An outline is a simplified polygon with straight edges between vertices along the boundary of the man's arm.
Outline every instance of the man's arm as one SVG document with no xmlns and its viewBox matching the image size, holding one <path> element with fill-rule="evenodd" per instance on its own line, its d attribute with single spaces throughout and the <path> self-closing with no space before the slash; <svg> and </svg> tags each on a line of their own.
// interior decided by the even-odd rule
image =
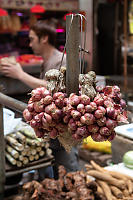
<svg viewBox="0 0 133 200">
<path fill-rule="evenodd" d="M 46 87 L 46 81 L 38 78 L 36 78 L 23 71 L 23 70 L 20 64 L 18 63 L 15 65 L 1 65 L 0 70 L 1 73 L 8 77 L 9 77 L 20 80 L 22 82 L 29 86 L 31 88 L 36 88 L 40 86 L 42 86 Z"/>
<path fill-rule="evenodd" d="M 23 75 L 18 79 L 27 85 L 31 88 L 36 88 L 41 86 L 46 87 L 46 81 L 38 78 L 36 78 L 32 76 L 25 72 L 24 71 Z"/>
</svg>

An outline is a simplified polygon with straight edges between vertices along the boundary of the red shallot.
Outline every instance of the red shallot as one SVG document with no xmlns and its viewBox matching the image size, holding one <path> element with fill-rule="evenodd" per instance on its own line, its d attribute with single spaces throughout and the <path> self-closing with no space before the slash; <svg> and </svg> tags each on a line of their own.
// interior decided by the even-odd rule
<svg viewBox="0 0 133 200">
<path fill-rule="evenodd" d="M 117 121 L 116 121 L 112 119 L 108 118 L 106 121 L 106 127 L 108 127 L 110 129 L 114 129 L 117 125 Z"/>
<path fill-rule="evenodd" d="M 73 131 L 74 129 L 74 132 L 77 128 L 77 126 L 74 120 L 75 119 L 70 119 L 68 125 L 69 128 Z"/>
<path fill-rule="evenodd" d="M 57 92 L 53 94 L 53 99 L 55 100 L 59 98 L 60 99 L 64 99 L 66 95 L 64 93 L 60 92 Z"/>
<path fill-rule="evenodd" d="M 110 128 L 105 127 L 101 127 L 99 131 L 101 135 L 106 136 L 106 135 L 110 135 L 111 133 L 109 129 Z"/>
<path fill-rule="evenodd" d="M 95 102 L 90 102 L 91 107 L 92 105 L 92 109 L 94 112 L 97 108 L 97 106 Z"/>
<path fill-rule="evenodd" d="M 74 120 L 78 120 L 81 116 L 81 113 L 80 112 L 76 110 L 72 110 L 71 112 L 71 116 L 72 116 Z"/>
<path fill-rule="evenodd" d="M 100 125 L 100 127 L 105 125 L 106 123 L 106 117 L 105 116 L 99 119 L 96 120 L 98 121 L 96 121 L 98 125 L 99 127 Z"/>
<path fill-rule="evenodd" d="M 98 94 L 94 99 L 94 101 L 98 107 L 98 105 L 101 106 L 102 106 L 104 102 L 104 100 L 100 94 Z"/>
<path fill-rule="evenodd" d="M 58 132 L 56 128 L 53 128 L 49 133 L 50 138 L 54 139 L 58 136 Z"/>
<path fill-rule="evenodd" d="M 103 111 L 99 109 L 100 110 L 96 110 L 94 113 L 94 116 L 98 119 L 103 117 L 104 116 L 104 112 Z"/>
<path fill-rule="evenodd" d="M 28 103 L 28 104 L 27 108 L 29 112 L 32 112 L 34 109 L 34 103 Z"/>
<path fill-rule="evenodd" d="M 106 108 L 107 116 L 113 119 L 115 119 L 116 115 L 115 109 L 112 107 L 108 107 Z"/>
<path fill-rule="evenodd" d="M 97 133 L 99 129 L 99 126 L 95 124 L 91 124 L 93 125 L 89 125 L 88 128 L 89 132 L 92 133 Z"/>
<path fill-rule="evenodd" d="M 83 114 L 85 113 L 85 108 L 84 104 L 81 103 L 77 105 L 77 111 L 78 111 Z M 88 106 L 88 105 L 87 104 L 87 106 Z"/>
<path fill-rule="evenodd" d="M 53 99 L 52 96 L 48 95 L 47 96 L 43 98 L 43 101 L 44 105 L 48 105 L 52 103 Z"/>
<path fill-rule="evenodd" d="M 39 113 L 40 112 L 44 111 L 44 106 L 41 101 L 37 101 L 35 102 L 34 103 L 34 108 L 35 112 Z"/>
<path fill-rule="evenodd" d="M 32 120 L 33 116 L 32 115 L 27 108 L 23 111 L 23 114 L 24 118 L 27 122 L 28 121 Z"/>
<path fill-rule="evenodd" d="M 90 102 L 90 98 L 86 95 L 81 95 L 80 98 L 81 96 L 80 100 L 81 104 L 86 105 L 88 105 Z"/>
<path fill-rule="evenodd" d="M 71 104 L 69 105 L 76 106 L 80 103 L 80 96 L 75 95 L 77 94 L 72 93 L 69 98 L 69 102 Z"/>
<path fill-rule="evenodd" d="M 94 109 L 92 105 L 86 105 L 85 108 L 85 112 L 89 113 L 93 112 Z"/>
</svg>

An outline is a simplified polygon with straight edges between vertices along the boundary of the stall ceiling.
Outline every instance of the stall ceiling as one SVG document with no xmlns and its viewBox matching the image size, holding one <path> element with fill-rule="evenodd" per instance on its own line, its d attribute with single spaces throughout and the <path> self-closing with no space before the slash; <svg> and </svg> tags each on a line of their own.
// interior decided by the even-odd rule
<svg viewBox="0 0 133 200">
<path fill-rule="evenodd" d="M 78 0 L 39 0 L 41 1 L 35 0 L 0 0 L 1 7 L 7 9 L 29 9 L 33 6 L 37 4 L 39 4 L 45 8 L 47 10 L 61 11 L 78 10 Z"/>
</svg>

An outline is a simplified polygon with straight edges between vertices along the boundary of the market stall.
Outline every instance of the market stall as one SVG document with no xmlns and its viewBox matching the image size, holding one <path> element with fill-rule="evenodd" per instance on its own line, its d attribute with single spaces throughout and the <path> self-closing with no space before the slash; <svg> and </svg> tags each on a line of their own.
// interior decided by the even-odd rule
<svg viewBox="0 0 133 200">
<path fill-rule="evenodd" d="M 47 89 L 43 87 L 37 88 L 31 91 L 31 97 L 29 97 L 28 105 L 23 104 L 20 108 L 21 111 L 24 110 L 23 115 L 25 120 L 34 130 L 37 136 L 41 138 L 54 139 L 58 138 L 59 141 L 64 148 L 69 152 L 73 146 L 75 146 L 80 143 L 89 136 L 96 142 L 111 141 L 115 138 L 115 133 L 114 128 L 121 122 L 127 123 L 126 107 L 126 103 L 122 98 L 119 86 L 96 86 L 96 75 L 92 70 L 86 74 L 83 74 L 83 67 L 78 61 L 78 56 L 80 51 L 80 60 L 82 57 L 82 51 L 85 52 L 85 47 L 79 49 L 79 31 L 78 27 L 79 21 L 79 15 L 72 16 L 68 16 L 67 27 L 67 34 L 71 36 L 67 42 L 66 48 L 67 56 L 67 68 L 62 67 L 58 70 L 53 69 L 46 72 Z M 59 180 L 44 179 L 41 183 L 33 181 L 23 185 L 21 192 L 18 197 L 23 200 L 32 198 L 51 199 L 86 199 L 96 200 L 98 199 L 105 200 L 132 199 L 133 197 L 133 189 L 132 191 L 133 180 L 131 176 L 109 171 L 96 164 L 93 160 L 89 165 L 86 165 L 86 173 L 82 170 L 77 172 L 67 173 L 62 165 L 59 168 Z M 0 103 L 5 105 L 7 101 L 4 95 L 1 95 Z M 4 160 L 2 156 L 2 169 L 4 169 Z M 32 166 L 25 170 L 33 169 L 33 166 Z M 8 106 L 11 106 L 11 100 Z M 3 134 L 2 137 L 1 143 L 3 140 Z M 4 175 L 0 180 L 3 180 Z"/>
<path fill-rule="evenodd" d="M 12 108 L 13 110 L 15 107 L 15 110 L 23 112 L 22 111 L 25 109 L 26 105 L 26 104 L 18 102 L 20 101 L 15 100 L 10 97 L 7 98 L 6 95 L 5 95 L 1 93 L 1 100 L 0 98 L 1 106 L 1 113 L 3 108 L 2 104 Z M 4 171 L 5 173 L 4 150 L 4 145 L 3 128 L 3 120 L 1 117 L 1 135 L 2 141 L 1 139 L 2 144 L 1 147 L 2 149 L 1 154 L 1 158 L 2 162 L 1 167 L 2 170 L 0 171 L 2 172 L 1 177 L 1 195 L 3 195 L 4 191 L 4 185 L 5 175 Z M 78 56 L 78 50 L 79 44 L 77 39 L 76 48 L 76 53 L 74 48 L 72 49 L 71 56 L 69 58 L 69 62 L 73 60 L 73 55 L 76 59 L 77 57 L 77 63 L 75 62 L 72 68 L 73 68 L 73 70 L 77 68 L 77 65 L 79 65 Z M 32 165 L 33 166 L 25 169 L 18 170 L 17 172 L 19 171 L 21 173 L 25 171 L 30 170 L 34 168 L 35 169 L 39 168 L 39 166 L 36 166 L 35 167 Z M 77 25 L 71 30 L 74 36 L 76 32 L 77 34 L 78 28 L 78 26 Z M 13 172 L 11 168 L 10 171 L 8 167 L 8 176 L 16 174 L 16 170 Z M 45 163 L 41 164 L 40 162 L 40 166 L 42 167 L 45 166 L 49 166 L 47 165 L 51 162 L 48 162 L 48 164 Z M 77 23 L 78 23 L 79 17 L 80 16 L 75 16 L 77 17 L 73 20 Z M 76 80 L 78 77 L 79 71 L 78 70 L 75 74 Z M 70 80 L 70 74 L 68 74 L 67 77 L 68 80 Z M 76 81 L 75 84 L 76 85 L 78 86 L 78 84 Z M 77 86 L 74 90 L 74 92 L 76 88 L 77 90 L 78 88 Z M 70 24 L 70 19 L 69 22 Z M 77 37 L 78 38 L 78 34 Z M 34 164 L 36 165 L 36 163 Z"/>
<path fill-rule="evenodd" d="M 46 0 L 44 1 L 40 0 L 39 2 L 35 0 L 31 2 L 26 0 L 18 2 L 14 0 L 10 1 L 6 0 L 4 0 L 0 3 L 2 3 L 4 9 L 5 8 L 24 9 L 28 9 L 33 6 L 37 4 L 38 3 L 43 6 L 47 10 L 57 10 L 55 11 L 64 10 L 74 10 L 78 9 L 78 1 L 76 0 L 69 0 L 65 1 L 57 0 L 56 1 L 50 0 Z"/>
<path fill-rule="evenodd" d="M 3 76 L 4 75 L 0 74 L 0 83 L 3 93 L 7 95 L 19 95 L 21 94 L 26 95 L 29 91 L 30 93 L 30 88 L 26 85 L 18 80 Z M 35 77 L 39 77 L 40 71 L 40 67 L 42 62 L 41 61 L 43 60 L 36 61 L 35 59 L 30 62 L 30 57 L 33 57 L 33 55 L 27 55 L 27 61 L 25 58 L 25 60 L 23 59 L 22 61 L 22 57 L 24 58 L 25 56 L 26 59 L 26 55 L 24 56 L 23 54 L 23 56 L 18 56 L 21 57 L 21 61 L 19 57 L 18 61 L 21 65 L 22 66 L 24 71 L 34 76 Z M 7 57 L 8 58 L 11 56 Z"/>
</svg>

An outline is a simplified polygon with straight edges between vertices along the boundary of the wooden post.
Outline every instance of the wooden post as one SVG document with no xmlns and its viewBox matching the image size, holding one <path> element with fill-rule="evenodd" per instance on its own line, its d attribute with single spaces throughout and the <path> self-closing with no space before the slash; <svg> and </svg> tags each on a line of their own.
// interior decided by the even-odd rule
<svg viewBox="0 0 133 200">
<path fill-rule="evenodd" d="M 4 139 L 4 135 L 3 120 L 3 107 L 0 103 L 0 200 L 3 200 L 4 198 L 4 192 L 5 176 L 5 146 L 4 142 L 5 143 Z"/>
<path fill-rule="evenodd" d="M 80 31 L 79 17 L 78 15 L 74 16 L 73 15 L 73 20 L 70 19 L 72 19 L 72 15 L 70 15 L 66 17 L 66 53 L 67 64 L 66 77 L 66 91 L 69 96 L 71 93 L 75 93 L 78 94 L 79 92 L 79 75 L 80 71 L 79 66 L 79 29 Z M 72 25 L 71 23 L 72 20 Z"/>
<path fill-rule="evenodd" d="M 127 95 L 127 0 L 124 0 L 124 17 L 123 15 L 124 19 L 123 18 L 124 22 L 123 31 L 124 33 L 124 90 L 126 97 Z"/>
<path fill-rule="evenodd" d="M 92 28 L 93 26 L 92 31 L 93 29 L 92 37 L 91 35 L 91 31 L 88 35 L 90 34 L 90 38 L 91 36 L 92 38 L 92 42 L 91 40 L 92 46 L 93 51 L 90 52 L 91 60 L 91 64 L 87 70 L 86 69 L 86 74 L 89 70 L 93 70 L 97 72 L 98 74 L 99 72 L 98 65 L 97 61 L 98 63 L 98 59 L 96 58 L 98 58 L 97 54 L 98 56 L 97 45 L 97 25 L 98 21 L 97 23 L 98 13 L 98 2 L 99 1 L 95 0 L 93 2 L 93 23 L 91 24 L 93 24 Z"/>
<path fill-rule="evenodd" d="M 119 14 L 119 6 L 120 2 L 116 1 L 115 8 L 115 18 L 114 33 L 114 73 L 117 74 L 117 70 L 118 60 L 118 50 L 119 46 L 118 39 L 119 35 L 118 34 L 118 28 Z"/>
</svg>

